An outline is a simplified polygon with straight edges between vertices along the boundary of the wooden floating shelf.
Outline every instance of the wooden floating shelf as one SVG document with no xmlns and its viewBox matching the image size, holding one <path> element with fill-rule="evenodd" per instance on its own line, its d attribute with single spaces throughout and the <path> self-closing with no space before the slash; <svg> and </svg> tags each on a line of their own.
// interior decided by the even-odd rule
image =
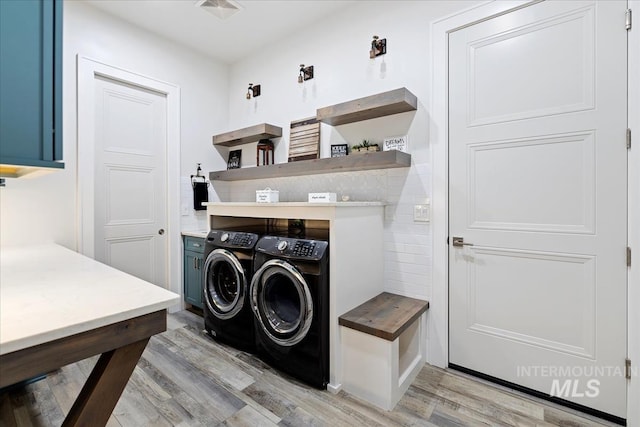
<svg viewBox="0 0 640 427">
<path fill-rule="evenodd" d="M 266 123 L 261 124 L 213 136 L 213 145 L 230 147 L 257 141 L 261 139 L 282 137 L 282 128 Z"/>
<path fill-rule="evenodd" d="M 417 97 L 405 88 L 398 89 L 362 98 L 318 109 L 317 110 L 317 120 L 334 126 L 391 115 L 399 113 L 417 110 Z"/>
<path fill-rule="evenodd" d="M 396 150 L 373 152 L 369 153 L 339 157 L 316 159 L 262 166 L 210 172 L 210 180 L 233 181 L 296 176 L 380 169 L 407 167 L 411 166 L 411 155 Z"/>
</svg>

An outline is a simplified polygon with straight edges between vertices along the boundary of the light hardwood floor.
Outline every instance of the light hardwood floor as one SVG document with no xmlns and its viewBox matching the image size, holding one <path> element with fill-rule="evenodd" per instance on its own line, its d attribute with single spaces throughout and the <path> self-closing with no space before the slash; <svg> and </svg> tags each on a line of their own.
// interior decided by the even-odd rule
<svg viewBox="0 0 640 427">
<path fill-rule="evenodd" d="M 307 387 L 272 369 L 253 356 L 216 343 L 202 333 L 202 318 L 187 311 L 169 316 L 168 331 L 152 338 L 109 421 L 109 426 L 329 426 L 595 426 L 611 424 L 446 370 L 425 366 L 405 395 L 392 412 L 383 411 L 343 392 L 336 395 Z M 92 358 L 63 368 L 30 385 L 0 394 L 0 426 L 60 426 L 97 358 Z"/>
</svg>

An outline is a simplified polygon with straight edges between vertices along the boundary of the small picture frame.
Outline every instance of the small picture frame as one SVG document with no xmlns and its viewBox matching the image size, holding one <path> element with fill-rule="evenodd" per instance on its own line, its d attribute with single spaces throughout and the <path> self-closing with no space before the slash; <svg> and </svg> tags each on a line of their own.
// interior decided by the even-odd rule
<svg viewBox="0 0 640 427">
<path fill-rule="evenodd" d="M 404 152 L 408 152 L 408 135 L 399 136 L 386 138 L 385 138 L 383 142 L 383 151 L 396 150 Z"/>
<path fill-rule="evenodd" d="M 241 167 L 241 157 L 242 151 L 241 149 L 239 150 L 233 150 L 229 151 L 228 163 L 227 164 L 227 169 L 237 169 Z"/>
<path fill-rule="evenodd" d="M 348 154 L 348 145 L 346 144 L 333 144 L 335 145 L 331 145 L 331 157 L 340 157 L 347 156 Z"/>
</svg>

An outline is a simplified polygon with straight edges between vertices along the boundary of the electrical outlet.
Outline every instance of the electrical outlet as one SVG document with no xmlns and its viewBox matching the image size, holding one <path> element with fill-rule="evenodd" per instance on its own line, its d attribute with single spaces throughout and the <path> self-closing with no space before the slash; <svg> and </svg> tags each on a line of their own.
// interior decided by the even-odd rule
<svg viewBox="0 0 640 427">
<path fill-rule="evenodd" d="M 428 204 L 417 204 L 415 205 L 414 206 L 414 222 L 429 222 L 430 220 L 430 205 Z"/>
<path fill-rule="evenodd" d="M 190 207 L 186 205 L 182 205 L 181 208 L 181 215 L 184 216 L 188 216 L 190 212 L 189 208 Z"/>
<path fill-rule="evenodd" d="M 393 221 L 396 219 L 395 212 L 396 207 L 392 205 L 386 205 L 384 209 L 384 220 L 390 222 L 388 221 Z"/>
</svg>

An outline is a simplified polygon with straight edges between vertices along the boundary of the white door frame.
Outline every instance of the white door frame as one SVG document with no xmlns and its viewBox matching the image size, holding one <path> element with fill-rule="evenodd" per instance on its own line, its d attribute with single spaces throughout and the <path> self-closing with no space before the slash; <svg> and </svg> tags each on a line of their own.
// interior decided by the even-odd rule
<svg viewBox="0 0 640 427">
<path fill-rule="evenodd" d="M 431 28 L 432 75 L 430 112 L 433 122 L 430 128 L 430 144 L 432 155 L 433 186 L 432 191 L 433 245 L 433 267 L 431 304 L 428 314 L 428 330 L 427 359 L 429 363 L 443 368 L 448 366 L 448 303 L 448 246 L 446 242 L 449 228 L 448 193 L 448 35 L 449 31 L 540 1 L 508 0 L 487 2 L 432 22 Z M 640 314 L 632 302 L 640 300 L 640 225 L 631 218 L 640 218 L 640 111 L 640 79 L 631 77 L 640 75 L 640 27 L 630 30 L 628 47 L 629 69 L 629 93 L 628 120 L 636 141 L 629 153 L 628 212 L 629 223 L 628 232 L 629 245 L 633 248 L 633 258 L 628 277 L 628 356 L 636 370 L 640 362 Z M 627 425 L 640 425 L 640 407 L 634 403 L 640 401 L 640 377 L 636 376 L 628 383 L 627 406 Z M 640 0 L 631 0 L 628 5 L 638 13 L 640 9 Z"/>
<path fill-rule="evenodd" d="M 629 33 L 628 44 L 628 122 L 635 138 L 634 144 L 629 152 L 628 163 L 628 236 L 628 244 L 632 251 L 632 261 L 628 276 L 628 314 L 629 318 L 627 331 L 628 335 L 628 356 L 632 362 L 632 367 L 635 367 L 635 375 L 629 383 L 627 403 L 628 407 L 627 426 L 640 425 L 640 406 L 636 404 L 640 401 L 640 376 L 637 372 L 640 361 L 640 312 L 637 305 L 640 300 L 640 227 L 640 182 L 640 137 L 640 94 L 640 63 L 640 27 L 637 21 L 634 27 Z M 633 0 L 628 2 L 629 6 L 636 14 L 640 13 L 640 0 Z"/>
<path fill-rule="evenodd" d="M 77 103 L 78 145 L 77 172 L 77 231 L 79 252 L 93 258 L 95 238 L 94 221 L 94 186 L 95 182 L 94 167 L 95 150 L 94 115 L 95 90 L 94 85 L 95 76 L 98 75 L 165 94 L 167 102 L 167 139 L 166 162 L 167 192 L 167 231 L 168 245 L 166 278 L 168 289 L 178 294 L 182 295 L 181 276 L 180 208 L 179 184 L 180 158 L 180 88 L 176 85 L 168 83 L 98 61 L 78 54 L 77 59 L 78 96 Z M 182 308 L 180 303 L 168 309 L 172 312 Z"/>
</svg>

